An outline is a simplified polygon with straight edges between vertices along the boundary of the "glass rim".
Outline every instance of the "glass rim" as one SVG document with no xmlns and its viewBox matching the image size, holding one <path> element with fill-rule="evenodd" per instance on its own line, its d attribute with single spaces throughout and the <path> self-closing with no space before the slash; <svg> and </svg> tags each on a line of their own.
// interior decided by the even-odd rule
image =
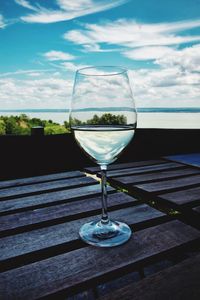
<svg viewBox="0 0 200 300">
<path fill-rule="evenodd" d="M 127 73 L 128 69 L 125 68 L 120 66 L 104 65 L 100 66 L 94 66 L 81 68 L 76 71 L 76 74 L 78 74 L 86 76 L 109 76 L 120 75 L 124 73 Z M 87 73 L 87 70 L 96 70 L 94 69 L 98 70 L 103 69 L 115 69 L 117 70 L 106 74 L 104 73 L 100 74 L 93 72 L 95 73 Z"/>
</svg>

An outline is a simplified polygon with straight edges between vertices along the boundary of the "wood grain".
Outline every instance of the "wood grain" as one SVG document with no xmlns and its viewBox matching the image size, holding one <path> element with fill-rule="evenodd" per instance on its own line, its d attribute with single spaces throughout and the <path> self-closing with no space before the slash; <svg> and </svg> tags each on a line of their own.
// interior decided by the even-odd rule
<svg viewBox="0 0 200 300">
<path fill-rule="evenodd" d="M 21 256 L 25 254 L 34 252 L 39 251 L 46 248 L 54 247 L 58 245 L 69 243 L 79 239 L 78 233 L 80 228 L 84 223 L 89 222 L 96 219 L 100 219 L 100 215 L 96 215 L 67 222 L 60 224 L 30 231 L 1 238 L 1 255 L 0 259 L 1 261 Z M 111 218 L 115 220 L 121 221 L 133 226 L 137 226 L 137 228 L 140 223 L 143 227 L 147 221 L 148 226 L 150 223 L 154 224 L 154 221 L 164 218 L 165 214 L 152 208 L 145 204 L 135 206 L 117 210 L 111 212 Z"/>
<path fill-rule="evenodd" d="M 54 299 L 59 296 L 67 296 L 71 292 L 80 289 L 86 289 L 94 284 L 112 276 L 116 276 L 125 271 L 129 271 L 147 262 L 151 262 L 157 258 L 176 251 L 180 250 L 180 248 L 190 244 L 200 237 L 200 232 L 178 221 L 172 221 L 167 223 L 139 231 L 134 234 L 129 242 L 119 247 L 111 248 L 107 249 L 103 248 L 87 247 L 79 249 L 59 255 L 37 262 L 7 271 L 1 274 L 0 284 L 1 294 L 3 299 L 34 299 L 42 297 L 46 297 L 46 299 Z"/>
<path fill-rule="evenodd" d="M 200 254 L 184 261 L 178 264 L 140 281 L 135 284 L 130 284 L 120 289 L 116 290 L 109 294 L 98 299 L 103 300 L 143 300 L 153 300 L 157 299 L 168 300 L 178 300 L 183 299 L 200 300 L 200 287 L 199 283 L 200 273 Z"/>
<path fill-rule="evenodd" d="M 37 195 L 29 196 L 24 197 L 20 198 L 5 200 L 0 200 L 0 211 L 1 211 L 0 215 L 10 214 L 16 212 L 29 210 L 36 209 L 43 207 L 51 206 L 53 205 L 65 203 L 72 201 L 76 201 L 76 199 L 97 195 L 101 193 L 101 189 L 100 184 L 92 184 L 94 185 L 89 185 L 70 189 L 66 190 L 56 191 L 57 192 L 52 191 Z M 108 186 L 108 192 L 113 192 L 114 190 L 112 187 Z"/>
<path fill-rule="evenodd" d="M 69 171 L 71 172 L 66 172 L 51 174 L 39 176 L 24 178 L 17 179 L 4 181 L 0 181 L 0 188 L 2 188 L 18 186 L 29 184 L 45 182 L 61 179 L 71 178 L 76 177 L 80 177 L 84 176 L 84 173 L 79 171 Z"/>
<path fill-rule="evenodd" d="M 159 198 L 169 201 L 171 203 L 175 204 L 179 206 L 189 206 L 194 205 L 200 203 L 200 187 L 195 187 L 197 188 L 191 188 L 180 191 L 163 194 L 159 195 Z"/>
<path fill-rule="evenodd" d="M 96 197 L 86 198 L 72 202 L 61 204 L 43 208 L 36 209 L 19 213 L 13 213 L 9 215 L 3 216 L 0 217 L 0 231 L 1 235 L 10 230 L 18 230 L 21 228 L 32 225 L 31 229 L 35 227 L 33 226 L 40 223 L 50 223 L 61 222 L 61 220 L 68 220 L 85 216 L 89 213 L 90 214 L 96 211 L 100 212 L 101 208 L 101 196 Z M 130 205 L 138 201 L 132 197 L 123 193 L 115 193 L 108 196 L 108 208 L 114 208 L 127 205 L 128 204 Z"/>
<path fill-rule="evenodd" d="M 159 164 L 168 162 L 162 159 L 158 159 L 156 160 L 152 160 L 138 161 L 126 163 L 112 164 L 108 166 L 108 171 L 111 170 L 118 170 L 126 168 L 131 168 L 143 166 L 148 165 Z M 100 167 L 88 167 L 84 169 L 86 170 L 85 171 L 89 173 L 96 173 L 100 171 Z"/>
<path fill-rule="evenodd" d="M 183 168 L 174 170 L 167 171 L 163 171 L 159 170 L 159 172 L 150 173 L 146 174 L 138 175 L 132 175 L 114 178 L 113 178 L 115 181 L 116 182 L 124 184 L 136 184 L 136 183 L 152 181 L 165 180 L 170 178 L 183 177 L 194 174 L 200 174 L 200 171 L 196 169 L 188 168 Z"/>
<path fill-rule="evenodd" d="M 66 179 L 59 180 L 57 181 L 52 181 L 50 184 L 49 182 L 39 183 L 22 186 L 6 188 L 5 189 L 1 189 L 0 194 L 0 199 L 3 198 L 20 196 L 21 197 L 23 195 L 37 193 L 41 193 L 47 191 L 55 190 L 78 186 L 96 183 L 96 181 L 90 177 L 89 177 L 83 176 L 85 177 L 81 177 Z"/>
<path fill-rule="evenodd" d="M 184 188 L 196 185 L 200 185 L 200 175 L 192 175 L 194 176 L 189 176 L 185 178 L 175 179 L 168 180 L 156 182 L 151 183 L 137 184 L 134 186 L 136 187 L 143 190 L 147 192 L 152 192 L 157 193 L 170 190 Z"/>
<path fill-rule="evenodd" d="M 167 163 L 163 164 L 160 164 L 150 165 L 138 167 L 133 168 L 116 170 L 106 172 L 108 173 L 108 177 L 113 177 L 125 175 L 132 174 L 138 174 L 152 172 L 156 172 L 167 169 L 182 168 L 184 167 L 180 164 L 176 163 Z"/>
</svg>

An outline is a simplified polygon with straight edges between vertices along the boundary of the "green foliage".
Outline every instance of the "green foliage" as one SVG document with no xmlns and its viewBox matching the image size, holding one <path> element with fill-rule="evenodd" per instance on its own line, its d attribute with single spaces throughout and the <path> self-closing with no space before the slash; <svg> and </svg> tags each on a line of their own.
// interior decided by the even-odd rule
<svg viewBox="0 0 200 300">
<path fill-rule="evenodd" d="M 69 130 L 70 129 L 70 125 L 68 121 L 64 121 L 64 124 L 65 128 Z"/>
<path fill-rule="evenodd" d="M 81 120 L 75 118 L 71 118 L 70 120 L 71 124 L 71 126 L 79 126 L 87 124 L 86 123 L 81 121 Z"/>
<path fill-rule="evenodd" d="M 4 135 L 8 134 L 15 135 L 30 135 L 31 133 L 31 128 L 36 126 L 40 126 L 44 127 L 44 130 L 45 134 L 57 134 L 68 133 L 69 131 L 69 126 L 61 125 L 56 123 L 51 120 L 42 120 L 38 118 L 30 118 L 26 115 L 24 114 L 19 115 L 21 116 L 0 116 L 0 135 Z"/>
<path fill-rule="evenodd" d="M 38 118 L 33 118 L 29 120 L 30 127 L 41 126 L 43 126 L 44 128 L 46 121 L 44 121 Z"/>
<path fill-rule="evenodd" d="M 47 127 L 46 125 L 44 128 L 45 135 L 60 134 L 67 133 L 69 132 L 65 127 L 61 125 L 55 124 L 52 125 L 50 122 Z"/>
<path fill-rule="evenodd" d="M 22 114 L 18 116 L 0 116 L 0 135 L 4 135 L 8 134 L 13 135 L 30 135 L 32 127 L 40 126 L 44 127 L 44 131 L 45 135 L 57 134 L 70 133 L 70 126 L 69 122 L 65 121 L 63 126 L 50 120 L 42 120 L 38 118 L 29 118 L 26 114 Z M 123 125 L 127 123 L 126 117 L 122 115 L 116 115 L 109 113 L 107 113 L 100 116 L 96 114 L 90 119 L 85 122 L 75 118 L 71 120 L 71 125 L 81 126 L 82 125 Z"/>
<path fill-rule="evenodd" d="M 88 120 L 87 119 L 87 124 L 97 125 L 100 124 L 102 118 L 106 119 L 105 118 L 104 116 L 106 115 L 101 116 L 103 117 L 99 117 L 95 114 L 92 119 Z"/>
<path fill-rule="evenodd" d="M 125 116 L 123 115 L 114 115 L 110 113 L 105 113 L 107 114 L 104 114 L 100 117 L 99 117 L 95 114 L 92 119 L 87 121 L 87 124 L 98 125 L 123 125 L 127 124 L 127 120 Z"/>
<path fill-rule="evenodd" d="M 127 120 L 125 116 L 123 115 L 115 115 L 110 113 L 106 113 L 101 116 L 99 118 L 99 116 L 95 114 L 92 118 L 93 119 L 89 119 L 85 122 L 82 122 L 81 120 L 74 118 L 75 119 L 71 119 L 71 125 L 79 126 L 82 125 L 125 125 L 127 124 Z M 65 126 L 69 126 L 69 123 L 66 123 Z"/>
<path fill-rule="evenodd" d="M 0 118 L 0 135 L 5 135 L 6 133 L 6 125 L 3 119 L 2 121 Z"/>
<path fill-rule="evenodd" d="M 6 134 L 15 134 L 15 135 L 20 133 L 20 127 L 18 119 L 17 121 L 16 118 L 14 116 L 10 116 L 12 117 L 8 118 L 5 124 L 6 124 Z"/>
</svg>

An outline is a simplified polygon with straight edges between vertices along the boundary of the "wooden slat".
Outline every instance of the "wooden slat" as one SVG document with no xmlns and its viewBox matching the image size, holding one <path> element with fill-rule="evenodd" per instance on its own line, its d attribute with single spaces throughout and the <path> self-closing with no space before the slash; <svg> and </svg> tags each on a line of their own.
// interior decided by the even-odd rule
<svg viewBox="0 0 200 300">
<path fill-rule="evenodd" d="M 200 203 L 200 187 L 195 187 L 197 188 L 190 188 L 185 190 L 174 192 L 163 194 L 159 195 L 160 198 L 168 201 L 171 203 L 181 206 L 192 205 Z"/>
<path fill-rule="evenodd" d="M 182 168 L 184 167 L 180 164 L 176 163 L 166 163 L 164 164 L 149 165 L 145 166 L 137 167 L 133 168 L 116 170 L 110 171 L 107 172 L 108 177 L 113 177 L 126 175 L 131 174 L 138 174 L 152 172 L 156 172 L 167 169 Z"/>
<path fill-rule="evenodd" d="M 49 191 L 59 189 L 70 188 L 68 187 L 79 186 L 89 184 L 96 183 L 96 181 L 90 177 L 81 177 L 66 179 L 50 182 L 52 183 L 47 182 L 43 183 L 32 184 L 23 186 L 13 187 L 9 188 L 1 189 L 0 194 L 0 199 L 13 196 L 21 196 L 26 194 L 39 193 L 46 191 Z"/>
<path fill-rule="evenodd" d="M 139 175 L 132 175 L 114 178 L 115 182 L 119 183 L 128 184 L 133 184 L 143 182 L 153 181 L 166 179 L 178 177 L 185 176 L 193 174 L 200 174 L 200 171 L 196 169 L 188 168 L 182 168 L 180 169 L 173 170 L 167 171 L 163 171 L 152 173 L 145 174 Z"/>
<path fill-rule="evenodd" d="M 100 215 L 96 216 L 92 216 L 56 225 L 43 228 L 22 233 L 7 237 L 1 238 L 1 255 L 0 259 L 1 261 L 13 258 L 24 255 L 28 253 L 30 254 L 33 252 L 40 251 L 46 248 L 53 247 L 64 244 L 72 242 L 79 239 L 78 233 L 79 229 L 84 223 L 89 222 L 96 219 L 100 219 Z M 155 224 L 155 221 L 165 218 L 165 214 L 152 208 L 145 204 L 136 206 L 120 209 L 111 212 L 110 214 L 112 219 L 125 222 L 130 225 L 139 227 L 139 224 L 144 227 L 145 223 L 151 224 Z"/>
<path fill-rule="evenodd" d="M 77 288 L 86 288 L 111 276 L 117 276 L 123 271 L 131 270 L 135 267 L 144 263 L 151 262 L 157 258 L 181 249 L 183 247 L 190 244 L 200 237 L 200 232 L 189 226 L 178 221 L 172 221 L 167 223 L 139 231 L 135 233 L 129 242 L 119 247 L 107 249 L 103 248 L 87 247 L 79 249 L 53 257 L 2 273 L 0 281 L 1 295 L 3 299 L 29 299 L 29 300 L 46 296 L 46 299 L 50 299 L 50 295 L 54 297 L 63 295 L 67 296 L 70 291 L 77 291 Z M 54 235 L 55 239 L 58 236 Z"/>
<path fill-rule="evenodd" d="M 184 188 L 189 187 L 195 185 L 199 185 L 200 183 L 200 175 L 196 175 L 194 176 L 189 176 L 185 178 L 175 179 L 168 180 L 156 182 L 149 183 L 143 184 L 136 184 L 135 187 L 139 188 L 145 191 L 150 192 L 158 193 L 161 192 L 175 189 L 180 188 Z"/>
<path fill-rule="evenodd" d="M 61 219 L 69 220 L 71 218 L 76 216 L 76 218 L 86 216 L 89 212 L 96 211 L 101 209 L 101 196 L 97 197 L 86 198 L 81 200 L 63 204 L 37 209 L 32 210 L 0 217 L 0 233 L 4 233 L 4 231 L 20 229 L 21 228 L 30 225 L 35 225 L 40 223 L 49 222 L 61 221 Z M 132 197 L 123 193 L 115 193 L 108 196 L 108 207 L 114 207 L 121 206 L 127 204 L 132 204 L 138 201 Z"/>
<path fill-rule="evenodd" d="M 198 255 L 169 268 L 146 278 L 137 283 L 129 284 L 121 289 L 117 289 L 111 293 L 98 299 L 105 300 L 146 300 L 153 300 L 157 299 L 168 300 L 170 299 L 177 300 L 185 299 L 198 300 L 200 299 L 200 287 L 199 283 L 200 273 L 200 255 Z"/>
<path fill-rule="evenodd" d="M 76 188 L 72 188 L 69 190 L 65 190 L 53 192 L 49 192 L 37 195 L 14 199 L 2 201 L 0 201 L 0 207 L 1 215 L 7 214 L 30 209 L 37 209 L 37 208 L 49 206 L 64 203 L 70 201 L 74 201 L 75 198 L 82 198 L 88 196 L 96 195 L 101 193 L 101 191 L 100 184 L 94 184 L 92 185 L 84 186 Z M 108 191 L 113 191 L 114 189 L 112 187 L 108 186 Z"/>
<path fill-rule="evenodd" d="M 108 170 L 118 170 L 126 168 L 131 168 L 143 166 L 156 164 L 167 163 L 167 161 L 160 159 L 156 160 L 151 160 L 139 161 L 126 163 L 112 164 L 108 166 Z M 85 171 L 89 173 L 96 173 L 100 171 L 100 167 L 88 167 L 84 169 L 86 170 Z"/>
<path fill-rule="evenodd" d="M 56 180 L 61 179 L 71 178 L 76 177 L 80 177 L 84 176 L 84 173 L 79 171 L 72 171 L 68 172 L 65 172 L 52 174 L 39 176 L 24 178 L 17 179 L 4 181 L 0 181 L 0 188 L 13 187 L 29 184 L 38 183 Z"/>
</svg>

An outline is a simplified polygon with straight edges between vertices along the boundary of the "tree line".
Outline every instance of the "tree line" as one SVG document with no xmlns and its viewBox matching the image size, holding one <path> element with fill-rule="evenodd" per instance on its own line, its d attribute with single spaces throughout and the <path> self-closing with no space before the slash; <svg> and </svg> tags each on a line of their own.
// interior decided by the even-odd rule
<svg viewBox="0 0 200 300">
<path fill-rule="evenodd" d="M 97 114 L 93 115 L 93 117 L 92 118 L 85 121 L 81 121 L 81 120 L 75 118 L 71 119 L 71 125 L 73 126 L 90 125 L 126 125 L 127 123 L 127 118 L 123 115 L 115 115 L 110 113 L 106 113 L 98 117 L 98 115 Z"/>
<path fill-rule="evenodd" d="M 69 127 L 67 128 L 63 125 L 56 123 L 51 120 L 42 120 L 38 118 L 29 118 L 26 114 L 22 114 L 18 116 L 0 116 L 0 135 L 30 135 L 31 133 L 31 128 L 33 127 L 40 126 L 44 127 L 44 135 L 55 134 L 68 133 L 69 131 Z"/>
<path fill-rule="evenodd" d="M 31 127 L 42 126 L 44 129 L 44 135 L 70 133 L 70 123 L 66 120 L 63 125 L 57 123 L 50 120 L 42 120 L 38 118 L 29 118 L 26 114 L 22 114 L 18 116 L 0 116 L 0 135 L 31 135 Z M 127 123 L 126 117 L 122 115 L 114 115 L 110 113 L 106 113 L 100 116 L 95 114 L 92 118 L 86 121 L 82 121 L 77 118 L 71 119 L 71 126 L 90 125 L 123 125 Z"/>
</svg>

